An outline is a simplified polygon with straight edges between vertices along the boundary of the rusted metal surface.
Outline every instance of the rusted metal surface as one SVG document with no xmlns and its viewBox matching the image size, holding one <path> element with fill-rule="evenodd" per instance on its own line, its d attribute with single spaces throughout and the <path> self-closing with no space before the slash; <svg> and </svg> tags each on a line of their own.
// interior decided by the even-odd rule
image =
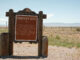
<svg viewBox="0 0 80 60">
<path fill-rule="evenodd" d="M 37 16 L 33 16 L 23 15 L 17 15 L 16 18 L 15 25 L 16 23 L 15 28 L 15 40 L 22 41 L 36 41 L 37 39 L 37 23 L 38 17 Z"/>
</svg>

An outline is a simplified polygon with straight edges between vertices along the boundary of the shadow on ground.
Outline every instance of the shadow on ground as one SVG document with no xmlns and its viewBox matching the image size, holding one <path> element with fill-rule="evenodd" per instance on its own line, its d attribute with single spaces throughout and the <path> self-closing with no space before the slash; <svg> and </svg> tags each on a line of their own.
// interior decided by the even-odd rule
<svg viewBox="0 0 80 60">
<path fill-rule="evenodd" d="M 16 59 L 37 59 L 41 58 L 45 58 L 47 57 L 39 56 L 0 56 L 0 58 L 5 59 L 9 58 Z"/>
</svg>

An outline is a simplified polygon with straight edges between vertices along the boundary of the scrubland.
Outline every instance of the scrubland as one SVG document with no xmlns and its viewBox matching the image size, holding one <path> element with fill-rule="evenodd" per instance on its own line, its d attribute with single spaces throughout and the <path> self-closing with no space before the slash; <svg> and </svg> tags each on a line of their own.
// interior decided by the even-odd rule
<svg viewBox="0 0 80 60">
<path fill-rule="evenodd" d="M 13 47 L 14 45 L 13 53 L 14 51 L 13 56 L 10 57 L 10 56 L 4 59 L 2 58 L 0 58 L 0 60 L 27 60 L 25 59 L 30 60 L 80 60 L 80 27 L 43 27 L 43 35 L 48 37 L 49 44 L 48 49 L 48 57 L 46 58 L 39 58 L 38 55 L 38 44 L 33 44 L 35 43 L 31 44 L 25 42 L 21 43 L 14 43 L 14 44 Z M 0 28 L 0 33 L 4 32 L 8 32 L 8 29 L 6 28 Z"/>
<path fill-rule="evenodd" d="M 49 45 L 53 45 L 54 47 L 54 45 L 58 46 L 71 47 L 80 47 L 80 27 L 44 27 L 43 30 L 43 35 L 48 36 L 49 44 Z"/>
</svg>

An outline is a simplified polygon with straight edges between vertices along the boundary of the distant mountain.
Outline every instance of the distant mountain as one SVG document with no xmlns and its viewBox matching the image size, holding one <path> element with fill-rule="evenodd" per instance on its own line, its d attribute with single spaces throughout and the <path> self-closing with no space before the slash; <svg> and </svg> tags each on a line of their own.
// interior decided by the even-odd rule
<svg viewBox="0 0 80 60">
<path fill-rule="evenodd" d="M 49 27 L 80 27 L 80 23 L 45 23 L 42 25 Z"/>
<path fill-rule="evenodd" d="M 80 27 L 80 23 L 45 23 L 42 25 L 49 27 Z M 6 25 L 0 25 L 0 27 L 6 27 Z M 8 25 L 7 24 L 7 26 L 8 26 Z"/>
<path fill-rule="evenodd" d="M 5 25 L 0 25 L 0 27 L 8 27 Z"/>
<path fill-rule="evenodd" d="M 4 27 L 9 26 L 5 23 L 0 23 L 0 27 Z"/>
</svg>

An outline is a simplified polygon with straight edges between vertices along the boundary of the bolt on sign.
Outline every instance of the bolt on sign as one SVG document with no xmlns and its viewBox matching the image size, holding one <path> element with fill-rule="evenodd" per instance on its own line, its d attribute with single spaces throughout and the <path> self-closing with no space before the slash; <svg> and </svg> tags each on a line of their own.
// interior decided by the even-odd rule
<svg viewBox="0 0 80 60">
<path fill-rule="evenodd" d="M 15 19 L 16 17 L 15 26 L 15 40 L 18 41 L 36 41 L 37 39 L 37 26 L 38 16 L 24 15 L 16 15 Z"/>
</svg>

